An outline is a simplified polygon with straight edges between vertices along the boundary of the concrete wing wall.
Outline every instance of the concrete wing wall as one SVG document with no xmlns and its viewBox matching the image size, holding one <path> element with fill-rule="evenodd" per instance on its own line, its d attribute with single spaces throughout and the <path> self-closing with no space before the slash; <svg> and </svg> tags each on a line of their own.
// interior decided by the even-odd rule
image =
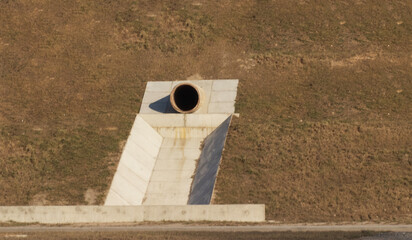
<svg viewBox="0 0 412 240">
<path fill-rule="evenodd" d="M 123 151 L 117 170 L 115 174 L 108 194 L 104 205 L 141 205 L 147 189 L 149 182 L 163 139 L 153 128 L 138 115 L 136 118 L 129 137 Z"/>
<path fill-rule="evenodd" d="M 204 144 L 195 175 L 192 186 L 191 191 L 189 198 L 188 204 L 210 204 L 211 199 L 221 158 L 227 134 L 232 117 L 230 116 L 204 140 Z"/>
</svg>

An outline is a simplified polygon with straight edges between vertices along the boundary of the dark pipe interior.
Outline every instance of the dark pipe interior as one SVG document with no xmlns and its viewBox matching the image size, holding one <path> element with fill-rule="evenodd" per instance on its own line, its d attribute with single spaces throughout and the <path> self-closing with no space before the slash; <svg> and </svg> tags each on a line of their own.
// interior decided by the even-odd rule
<svg viewBox="0 0 412 240">
<path fill-rule="evenodd" d="M 189 85 L 181 85 L 175 90 L 174 95 L 174 100 L 177 107 L 183 111 L 189 111 L 196 107 L 198 103 L 199 99 L 199 95 L 196 89 L 193 87 Z"/>
</svg>

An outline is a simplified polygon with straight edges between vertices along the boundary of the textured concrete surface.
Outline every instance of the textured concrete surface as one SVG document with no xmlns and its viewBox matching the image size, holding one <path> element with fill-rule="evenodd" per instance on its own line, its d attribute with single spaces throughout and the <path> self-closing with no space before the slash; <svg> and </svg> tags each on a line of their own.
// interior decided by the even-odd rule
<svg viewBox="0 0 412 240">
<path fill-rule="evenodd" d="M 244 205 L 241 204 L 237 205 L 193 205 L 173 206 L 172 208 L 169 206 L 146 206 L 144 217 L 145 221 L 223 221 L 246 222 L 260 222 L 265 221 L 265 208 L 263 204 L 258 204 Z"/>
<path fill-rule="evenodd" d="M 51 206 L 24 206 L 20 207 L 0 207 L 0 222 L 6 222 L 10 221 L 22 223 L 49 223 L 53 224 L 74 223 L 93 223 L 116 222 L 139 222 L 144 220 L 144 209 L 130 206 Z"/>
<path fill-rule="evenodd" d="M 203 138 L 165 138 L 164 143 L 161 147 L 148 188 L 143 204 L 150 205 L 166 205 L 170 204 L 175 205 L 186 205 L 187 203 L 193 176 L 196 166 L 196 161 L 199 157 L 201 152 L 200 148 Z"/>
<path fill-rule="evenodd" d="M 108 194 L 104 205 L 141 205 L 151 176 L 153 171 L 163 138 L 147 123 L 138 115 L 135 120 L 129 137 L 125 146 Z"/>
<path fill-rule="evenodd" d="M 227 134 L 231 120 L 231 117 L 229 117 L 217 128 L 204 140 L 203 145 L 204 145 L 199 161 L 192 186 L 188 204 L 210 204 L 213 192 L 217 174 Z"/>
<path fill-rule="evenodd" d="M 231 79 L 227 80 L 202 80 L 180 81 L 150 82 L 147 83 L 145 94 L 141 105 L 140 114 L 152 114 L 173 113 L 177 113 L 172 107 L 170 103 L 169 97 L 173 87 L 182 82 L 189 82 L 197 85 L 202 88 L 204 95 L 204 101 L 198 110 L 193 114 L 223 113 L 234 113 L 235 109 L 234 106 L 237 92 L 238 80 L 236 79 Z"/>
<path fill-rule="evenodd" d="M 175 206 L 155 206 L 150 206 L 25 206 L 21 207 L 17 206 L 4 207 L 0 207 L 0 222 L 39 223 L 54 224 L 77 223 L 105 223 L 128 222 L 157 221 L 225 221 L 248 222 L 261 222 L 265 220 L 264 205 L 209 205 L 195 206 L 191 205 Z"/>
</svg>

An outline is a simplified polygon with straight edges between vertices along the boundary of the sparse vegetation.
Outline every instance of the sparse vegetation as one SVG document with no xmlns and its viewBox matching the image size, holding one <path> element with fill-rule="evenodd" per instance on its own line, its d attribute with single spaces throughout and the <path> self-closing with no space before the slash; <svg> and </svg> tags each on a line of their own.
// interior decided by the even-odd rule
<svg viewBox="0 0 412 240">
<path fill-rule="evenodd" d="M 287 1 L 246 1 L 88 1 L 76 2 L 52 1 L 48 2 L 0 1 L 0 159 L 0 205 L 51 204 L 87 204 L 86 191 L 96 193 L 96 203 L 102 203 L 127 136 L 139 108 L 146 81 L 179 80 L 197 73 L 205 79 L 240 78 L 236 110 L 241 114 L 232 123 L 217 182 L 214 203 L 266 203 L 267 218 L 285 222 L 342 221 L 386 221 L 411 222 L 412 216 L 412 95 L 411 6 L 408 1 Z"/>
</svg>

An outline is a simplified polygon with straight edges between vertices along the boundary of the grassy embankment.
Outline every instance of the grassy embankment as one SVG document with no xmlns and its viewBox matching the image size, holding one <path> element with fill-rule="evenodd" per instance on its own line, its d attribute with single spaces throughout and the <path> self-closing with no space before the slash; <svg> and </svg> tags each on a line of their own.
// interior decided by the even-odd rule
<svg viewBox="0 0 412 240">
<path fill-rule="evenodd" d="M 205 79 L 238 78 L 240 82 L 236 109 L 242 116 L 233 121 L 217 182 L 215 203 L 266 203 L 267 218 L 288 222 L 321 221 L 411 221 L 412 195 L 412 87 L 411 60 L 412 16 L 409 1 L 385 1 L 378 4 L 373 1 L 286 1 L 181 1 L 177 2 L 148 1 L 75 3 L 71 2 L 0 2 L 0 138 L 0 205 L 53 204 L 99 204 L 103 201 L 124 143 L 140 104 L 146 81 L 178 80 L 197 74 Z"/>
</svg>

